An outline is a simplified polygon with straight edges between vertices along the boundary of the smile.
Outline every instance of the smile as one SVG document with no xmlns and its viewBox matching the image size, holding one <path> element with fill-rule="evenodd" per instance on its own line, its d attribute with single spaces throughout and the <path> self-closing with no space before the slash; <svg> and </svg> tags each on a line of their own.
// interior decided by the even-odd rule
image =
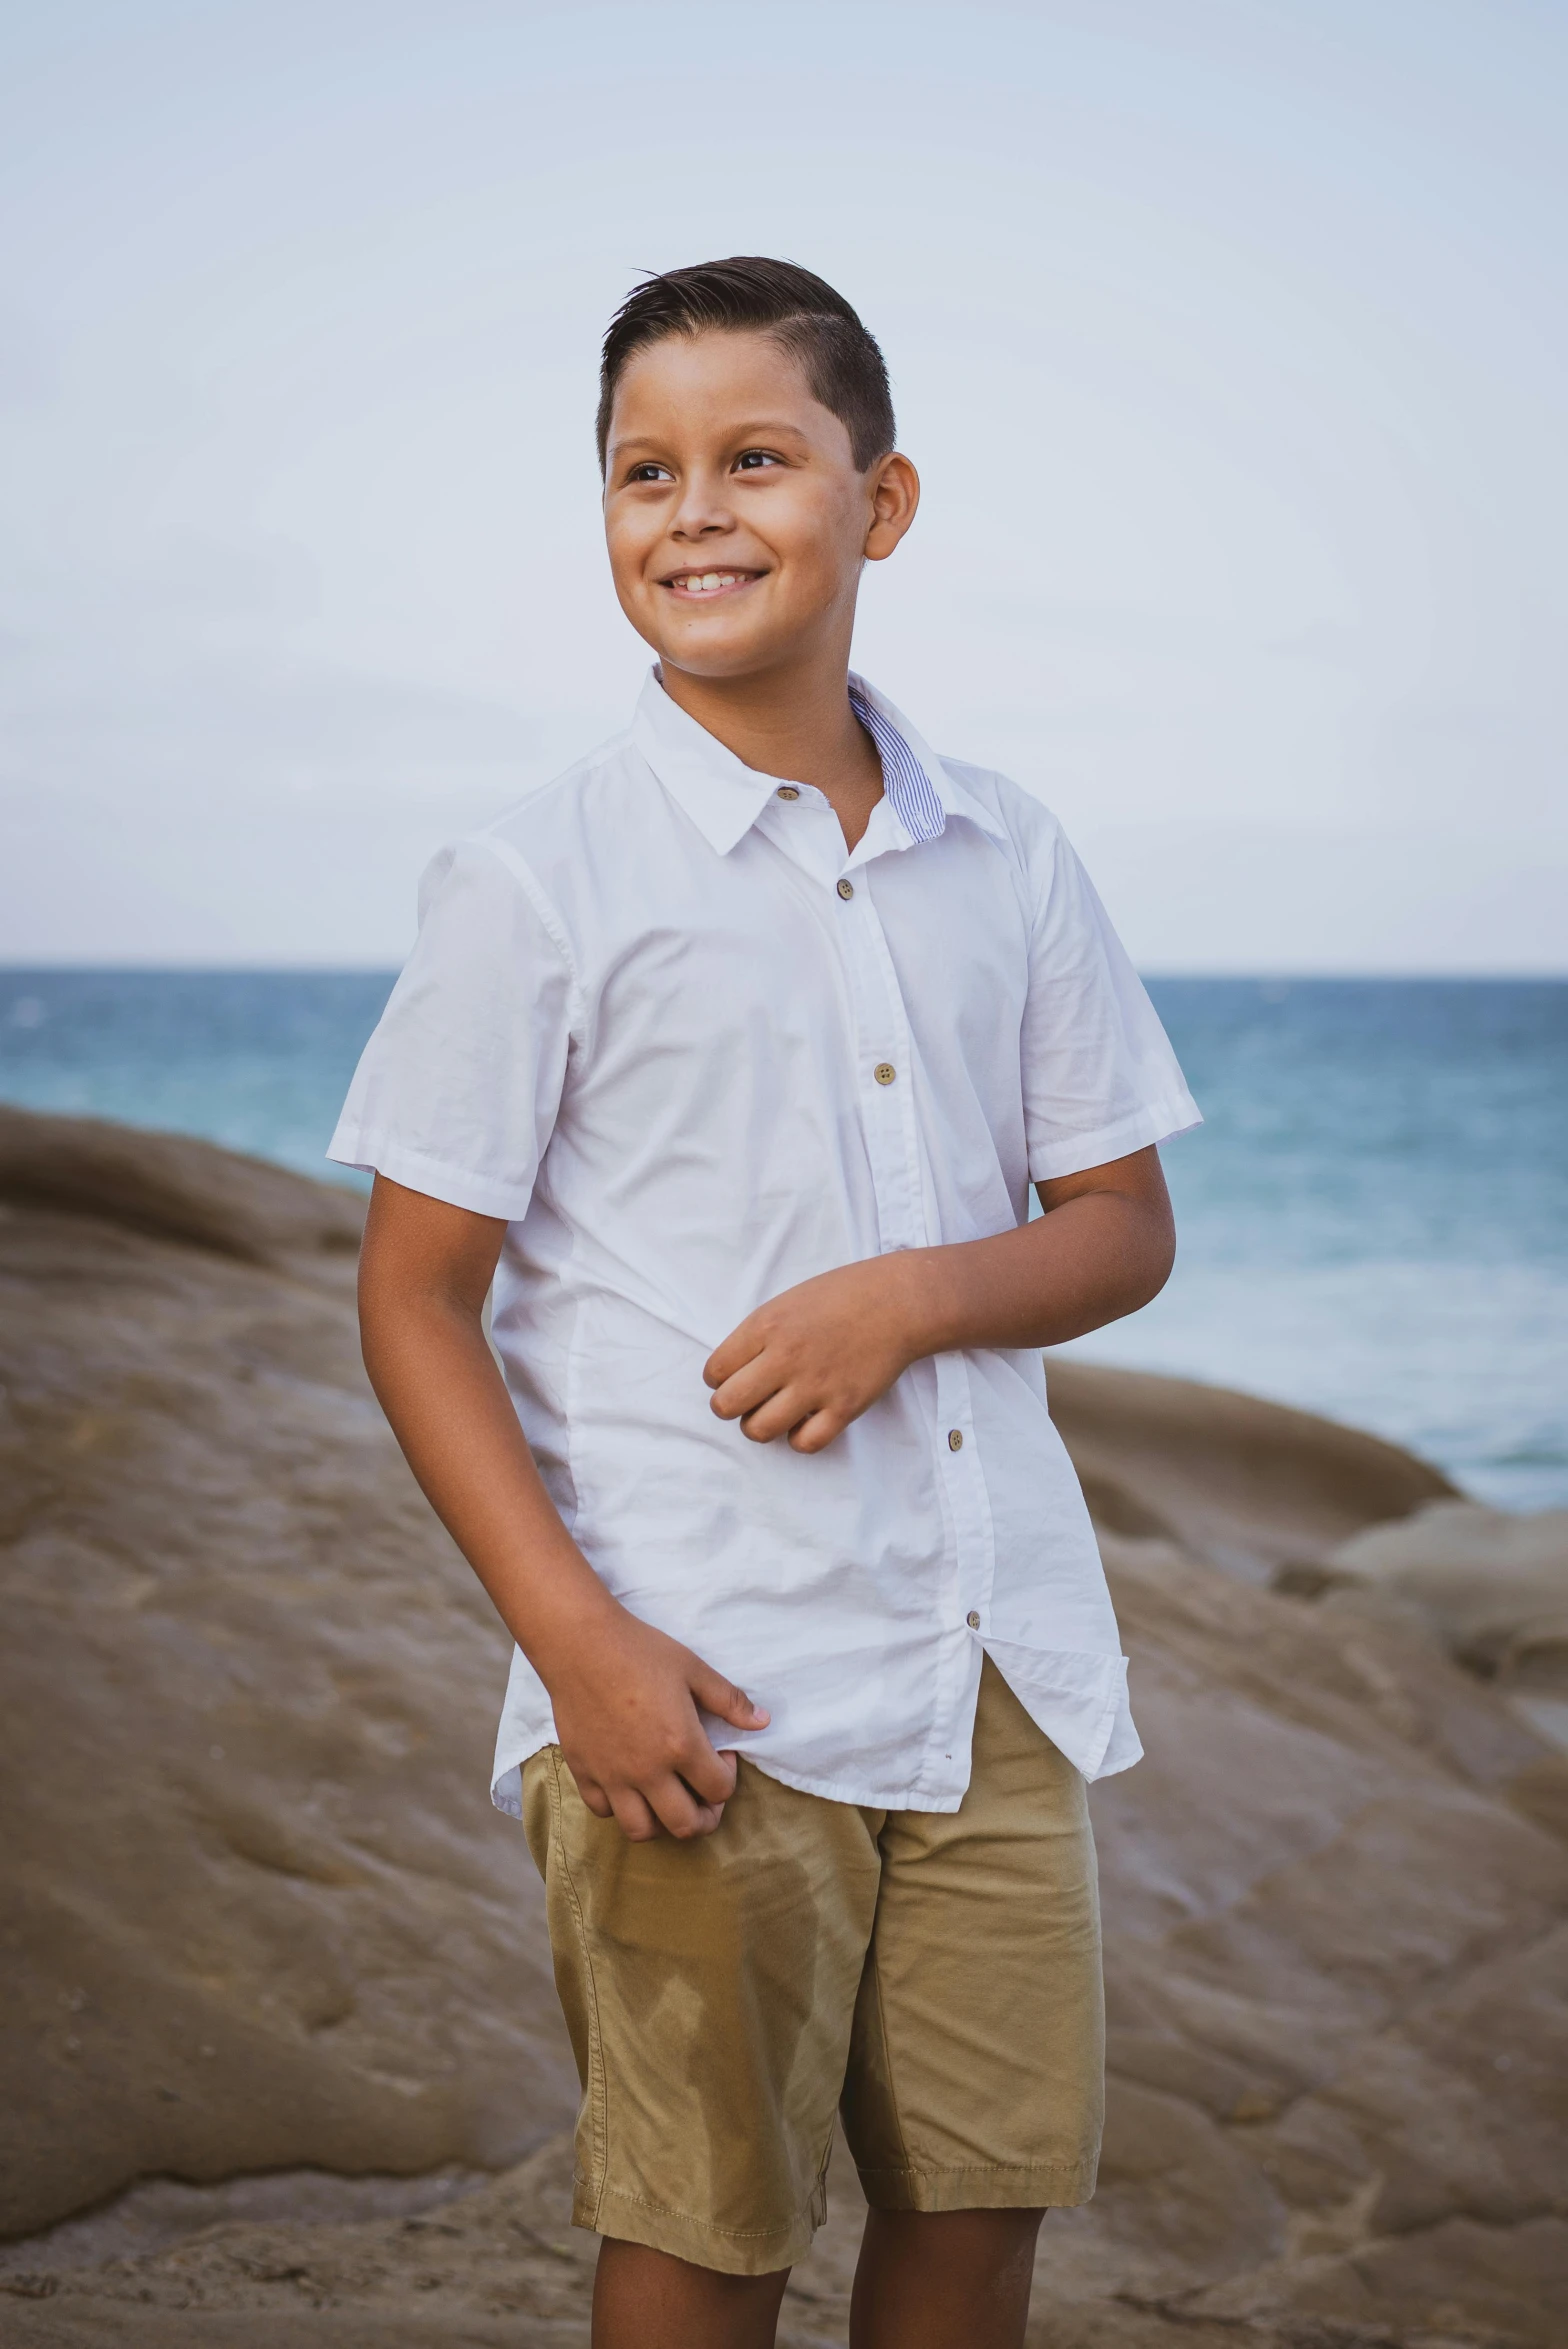
<svg viewBox="0 0 1568 2349">
<path fill-rule="evenodd" d="M 692 598 L 716 596 L 752 584 L 760 573 L 713 569 L 677 573 L 662 583 L 677 594 Z"/>
</svg>

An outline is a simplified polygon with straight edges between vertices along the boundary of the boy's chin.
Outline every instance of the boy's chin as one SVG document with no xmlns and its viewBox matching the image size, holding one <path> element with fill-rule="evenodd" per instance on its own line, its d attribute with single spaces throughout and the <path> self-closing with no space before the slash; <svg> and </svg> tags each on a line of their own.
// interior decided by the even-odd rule
<svg viewBox="0 0 1568 2349">
<path fill-rule="evenodd" d="M 694 629 L 688 638 L 683 631 L 654 645 L 661 666 L 670 666 L 690 676 L 714 682 L 740 678 L 775 668 L 788 659 L 792 648 L 788 639 L 775 642 L 770 635 L 736 631 L 734 635 Z"/>
<path fill-rule="evenodd" d="M 741 679 L 788 666 L 808 652 L 821 623 L 820 610 L 803 614 L 778 609 L 778 600 L 749 593 L 729 608 L 685 610 L 664 604 L 651 605 L 641 597 L 622 597 L 622 610 L 660 663 L 695 679 L 713 682 Z"/>
</svg>

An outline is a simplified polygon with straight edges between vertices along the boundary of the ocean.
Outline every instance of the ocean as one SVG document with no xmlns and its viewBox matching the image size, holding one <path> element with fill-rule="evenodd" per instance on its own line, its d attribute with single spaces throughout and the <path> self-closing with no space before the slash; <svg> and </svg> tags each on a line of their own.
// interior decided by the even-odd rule
<svg viewBox="0 0 1568 2349">
<path fill-rule="evenodd" d="M 1373 1430 L 1422 1453 L 1478 1498 L 1516 1510 L 1568 1505 L 1568 981 L 1181 979 L 1149 982 L 1207 1123 L 1164 1151 L 1180 1228 L 1179 1263 L 1167 1290 L 1149 1309 L 1071 1348 L 1078 1355 L 1236 1386 Z M 98 1115 L 196 1133 L 315 1174 L 357 1056 L 391 985 L 389 973 L 0 971 L 0 1098 L 36 1108 Z"/>
</svg>

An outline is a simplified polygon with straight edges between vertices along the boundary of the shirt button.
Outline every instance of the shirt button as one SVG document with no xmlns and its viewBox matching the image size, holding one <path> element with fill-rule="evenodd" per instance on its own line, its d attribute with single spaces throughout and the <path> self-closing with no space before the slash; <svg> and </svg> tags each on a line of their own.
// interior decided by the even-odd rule
<svg viewBox="0 0 1568 2349">
<path fill-rule="evenodd" d="M 947 1439 L 949 1450 L 956 1453 L 963 1448 L 964 1438 L 961 1430 L 955 1428 L 949 1431 Z"/>
<path fill-rule="evenodd" d="M 878 1084 L 885 1087 L 890 1085 L 895 1081 L 897 1072 L 893 1064 L 884 1062 L 876 1065 L 873 1072 L 875 1080 Z"/>
<path fill-rule="evenodd" d="M 967 1626 L 972 1630 L 979 1630 L 981 1622 L 981 1618 L 978 1612 L 971 1610 L 966 1617 Z"/>
<path fill-rule="evenodd" d="M 781 799 L 788 801 L 795 801 L 799 799 L 800 793 L 797 787 L 789 785 L 780 786 L 776 795 Z"/>
<path fill-rule="evenodd" d="M 846 878 L 840 878 L 836 885 L 838 895 L 846 902 L 853 898 L 855 893 L 853 884 Z"/>
</svg>

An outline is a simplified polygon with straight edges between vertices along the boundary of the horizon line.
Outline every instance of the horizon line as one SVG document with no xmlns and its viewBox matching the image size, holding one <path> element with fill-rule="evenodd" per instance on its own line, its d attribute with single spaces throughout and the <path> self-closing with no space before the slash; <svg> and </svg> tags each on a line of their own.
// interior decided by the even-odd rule
<svg viewBox="0 0 1568 2349">
<path fill-rule="evenodd" d="M 1139 978 L 1149 981 L 1255 982 L 1260 984 L 1347 983 L 1433 984 L 1442 983 L 1568 983 L 1568 966 L 1382 967 L 1199 966 L 1137 965 Z M 95 961 L 62 961 L 0 962 L 0 981 L 68 976 L 306 978 L 397 977 L 403 962 Z"/>
</svg>

